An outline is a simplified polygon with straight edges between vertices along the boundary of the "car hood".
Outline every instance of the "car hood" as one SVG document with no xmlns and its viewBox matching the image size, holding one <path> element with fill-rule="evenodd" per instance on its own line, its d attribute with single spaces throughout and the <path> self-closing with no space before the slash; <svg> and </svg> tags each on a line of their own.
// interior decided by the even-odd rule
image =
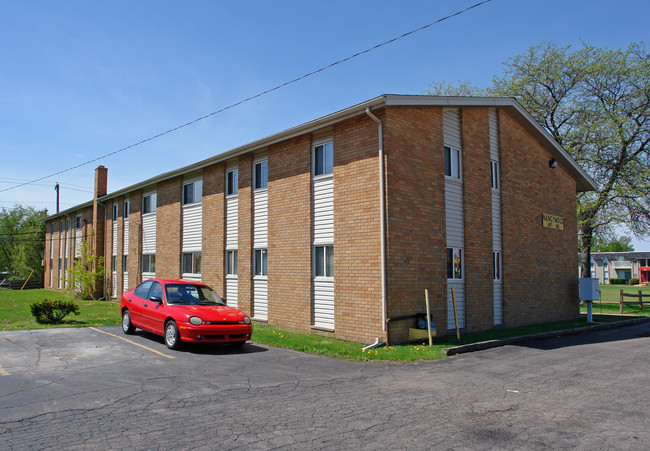
<svg viewBox="0 0 650 451">
<path fill-rule="evenodd" d="M 204 321 L 241 321 L 246 315 L 245 313 L 235 308 L 228 306 L 217 305 L 215 306 L 201 306 L 179 305 L 173 307 L 184 313 L 189 317 L 194 316 L 198 316 Z"/>
</svg>

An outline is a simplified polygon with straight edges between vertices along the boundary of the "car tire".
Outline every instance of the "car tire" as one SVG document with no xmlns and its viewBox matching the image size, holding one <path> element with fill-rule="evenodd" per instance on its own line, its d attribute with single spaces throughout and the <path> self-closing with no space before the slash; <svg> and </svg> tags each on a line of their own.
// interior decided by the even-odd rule
<svg viewBox="0 0 650 451">
<path fill-rule="evenodd" d="M 132 323 L 131 320 L 129 310 L 125 309 L 122 314 L 122 329 L 125 334 L 130 335 L 134 334 L 135 330 L 135 328 Z"/>
<path fill-rule="evenodd" d="M 239 348 L 243 347 L 246 343 L 246 341 L 241 341 L 237 342 L 231 342 L 230 345 L 235 348 Z"/>
<path fill-rule="evenodd" d="M 165 324 L 164 335 L 164 340 L 167 347 L 172 350 L 180 348 L 181 341 L 179 331 L 175 321 L 170 320 Z"/>
</svg>

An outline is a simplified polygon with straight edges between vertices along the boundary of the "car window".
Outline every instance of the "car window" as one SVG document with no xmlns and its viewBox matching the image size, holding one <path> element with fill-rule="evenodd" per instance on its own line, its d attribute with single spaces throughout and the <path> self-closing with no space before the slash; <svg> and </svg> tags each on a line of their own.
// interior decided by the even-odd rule
<svg viewBox="0 0 650 451">
<path fill-rule="evenodd" d="M 160 283 L 156 282 L 154 282 L 149 294 L 149 299 L 154 296 L 159 298 L 162 299 L 163 295 L 162 287 Z"/>
<path fill-rule="evenodd" d="M 225 305 L 225 302 L 212 290 L 209 287 L 201 285 L 177 284 L 165 284 L 165 290 L 166 298 L 168 304 L 191 304 L 214 305 Z"/>
<path fill-rule="evenodd" d="M 148 294 L 152 284 L 155 282 L 153 281 L 149 280 L 142 283 L 137 287 L 135 288 L 134 293 L 137 297 L 139 297 L 143 299 L 148 299 Z"/>
</svg>

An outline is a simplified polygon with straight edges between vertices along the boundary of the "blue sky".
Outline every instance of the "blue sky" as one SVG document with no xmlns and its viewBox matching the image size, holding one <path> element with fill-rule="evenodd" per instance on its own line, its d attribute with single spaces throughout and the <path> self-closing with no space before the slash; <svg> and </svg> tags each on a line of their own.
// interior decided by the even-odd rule
<svg viewBox="0 0 650 451">
<path fill-rule="evenodd" d="M 479 0 L 437 1 L 201 1 L 43 1 L 0 2 L 0 189 L 57 172 L 122 148 L 212 112 L 473 5 Z M 316 75 L 148 143 L 38 183 L 0 193 L 0 207 L 10 207 L 17 202 L 55 211 L 55 182 L 60 182 L 62 210 L 91 199 L 94 168 L 99 164 L 108 167 L 110 192 L 386 93 L 419 94 L 433 81 L 467 80 L 484 87 L 502 68 L 501 62 L 544 40 L 564 45 L 581 46 L 581 40 L 599 47 L 621 48 L 638 41 L 648 42 L 650 3 L 646 1 L 557 1 L 493 0 L 487 4 Z M 650 250 L 650 242 L 635 242 L 637 250 Z"/>
</svg>

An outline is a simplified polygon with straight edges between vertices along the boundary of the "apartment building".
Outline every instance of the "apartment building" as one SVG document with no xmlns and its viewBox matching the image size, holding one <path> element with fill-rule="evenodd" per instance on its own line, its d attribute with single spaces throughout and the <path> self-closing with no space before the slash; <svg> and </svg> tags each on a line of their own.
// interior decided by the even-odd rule
<svg viewBox="0 0 650 451">
<path fill-rule="evenodd" d="M 578 314 L 578 277 L 575 271 L 576 239 L 576 192 L 596 189 L 593 181 L 514 99 L 385 95 L 108 194 L 106 168 L 97 168 L 94 200 L 48 217 L 45 256 L 46 288 L 63 289 L 66 271 L 92 226 L 92 248 L 106 260 L 104 296 L 118 301 L 123 291 L 152 276 L 204 281 L 257 321 L 364 343 L 379 337 L 394 342 L 406 341 L 415 314 L 425 312 L 424 289 L 429 291 L 432 318 L 440 335 L 458 328 L 469 331 L 576 318 Z"/>
<path fill-rule="evenodd" d="M 650 252 L 592 252 L 591 257 L 591 277 L 598 278 L 600 283 L 605 284 L 609 284 L 611 279 L 622 279 L 629 280 L 633 278 L 637 279 L 641 282 L 650 282 Z"/>
</svg>

